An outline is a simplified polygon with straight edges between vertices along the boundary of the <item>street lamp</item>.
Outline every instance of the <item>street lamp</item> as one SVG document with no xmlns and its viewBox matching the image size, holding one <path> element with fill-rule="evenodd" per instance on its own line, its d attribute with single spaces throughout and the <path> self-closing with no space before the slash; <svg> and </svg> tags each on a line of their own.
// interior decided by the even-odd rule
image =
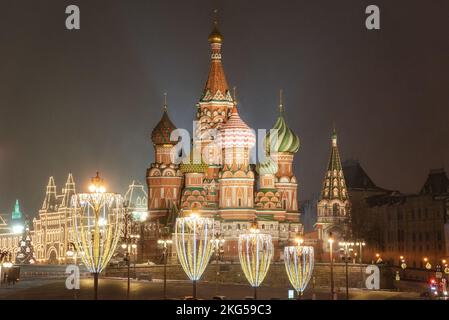
<svg viewBox="0 0 449 320">
<path fill-rule="evenodd" d="M 366 244 L 364 241 L 360 241 L 356 242 L 356 245 L 359 246 L 359 255 L 360 253 L 359 259 L 359 263 L 362 264 L 363 256 L 362 250 L 363 248 Z"/>
<path fill-rule="evenodd" d="M 161 239 L 157 241 L 159 245 L 162 246 L 163 252 L 164 273 L 164 286 L 163 284 L 164 291 L 164 295 L 163 293 L 164 300 L 167 299 L 166 290 L 167 269 L 167 262 L 168 246 L 173 244 L 171 239 Z"/>
<path fill-rule="evenodd" d="M 350 251 L 354 250 L 351 247 L 355 246 L 353 242 L 348 242 L 344 241 L 339 243 L 340 247 L 342 247 L 344 251 L 344 255 L 342 258 L 345 264 L 346 290 L 346 300 L 349 300 L 349 280 L 348 263 L 351 258 L 350 255 Z"/>
<path fill-rule="evenodd" d="M 428 270 L 430 270 L 432 267 L 431 263 L 429 262 L 427 257 L 424 257 L 423 259 L 425 268 Z"/>
<path fill-rule="evenodd" d="M 254 299 L 257 300 L 257 289 L 265 278 L 270 266 L 274 250 L 271 235 L 261 233 L 255 223 L 248 233 L 244 233 L 239 235 L 238 247 L 239 251 L 239 258 L 242 269 L 248 281 L 254 289 Z"/>
<path fill-rule="evenodd" d="M 103 181 L 97 172 L 96 177 L 92 178 L 92 182 L 89 188 L 90 193 L 81 193 L 72 196 L 70 210 L 75 240 L 75 247 L 78 252 L 84 252 L 81 256 L 83 262 L 87 268 L 94 276 L 94 299 L 98 300 L 98 279 L 99 275 L 108 264 L 115 250 L 120 237 L 120 231 L 122 226 L 123 214 L 123 199 L 121 195 L 113 193 L 107 193 Z"/>
<path fill-rule="evenodd" d="M 330 271 L 331 281 L 331 299 L 335 300 L 334 286 L 334 282 L 333 265 L 333 245 L 334 239 L 330 236 L 328 239 L 328 240 L 330 251 L 329 250 L 330 256 L 330 265 L 331 273 Z"/>
<path fill-rule="evenodd" d="M 197 213 L 193 213 L 189 216 L 176 219 L 175 231 L 176 247 L 178 258 L 183 269 L 192 282 L 193 288 L 193 298 L 196 299 L 196 286 L 197 282 L 201 277 L 208 264 L 213 251 L 213 245 L 210 240 L 214 238 L 214 219 L 201 217 Z"/>
<path fill-rule="evenodd" d="M 220 272 L 219 260 L 222 260 L 224 252 L 223 247 L 224 247 L 225 239 L 218 233 L 217 233 L 212 241 L 213 245 L 215 258 L 216 268 L 216 295 L 218 295 L 218 287 Z"/>
</svg>

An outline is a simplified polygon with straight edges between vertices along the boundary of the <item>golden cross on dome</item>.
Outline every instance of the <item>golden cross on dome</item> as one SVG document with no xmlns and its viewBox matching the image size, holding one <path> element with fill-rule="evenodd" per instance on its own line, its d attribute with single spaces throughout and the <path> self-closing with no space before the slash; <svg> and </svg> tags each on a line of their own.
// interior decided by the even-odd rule
<svg viewBox="0 0 449 320">
<path fill-rule="evenodd" d="M 165 91 L 164 96 L 164 106 L 163 107 L 164 111 L 167 111 L 167 94 Z"/>
<path fill-rule="evenodd" d="M 214 23 L 214 24 L 218 24 L 218 9 L 215 8 L 213 11 L 214 19 L 213 17 Z"/>
<path fill-rule="evenodd" d="M 281 115 L 284 113 L 283 98 L 283 91 L 284 90 L 280 89 L 279 98 L 280 96 L 279 111 Z"/>
</svg>

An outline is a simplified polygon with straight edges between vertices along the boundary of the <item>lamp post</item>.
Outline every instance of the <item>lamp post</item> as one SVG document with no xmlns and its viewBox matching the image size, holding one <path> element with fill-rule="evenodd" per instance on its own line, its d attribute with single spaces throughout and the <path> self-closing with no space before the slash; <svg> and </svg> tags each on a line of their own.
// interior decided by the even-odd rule
<svg viewBox="0 0 449 320">
<path fill-rule="evenodd" d="M 359 263 L 362 264 L 363 259 L 363 255 L 362 251 L 363 247 L 367 244 L 363 241 L 360 241 L 356 242 L 356 245 L 359 246 Z"/>
<path fill-rule="evenodd" d="M 330 236 L 328 240 L 330 251 L 329 250 L 330 256 L 330 277 L 331 295 L 331 299 L 335 300 L 334 291 L 334 283 L 333 264 L 333 245 L 334 239 L 331 237 Z"/>
<path fill-rule="evenodd" d="M 220 273 L 220 268 L 219 261 L 223 259 L 222 258 L 224 253 L 223 247 L 225 242 L 225 239 L 218 233 L 217 233 L 212 241 L 214 246 L 214 251 L 216 267 L 216 282 L 215 291 L 217 296 L 218 294 L 219 279 Z"/>
<path fill-rule="evenodd" d="M 168 246 L 173 244 L 171 239 L 160 239 L 159 241 L 158 239 L 158 244 L 162 246 L 163 252 L 164 273 L 164 281 L 163 290 L 164 292 L 163 295 L 165 301 L 167 298 L 166 289 L 167 269 L 167 262 Z"/>
<path fill-rule="evenodd" d="M 406 261 L 404 256 L 401 255 L 400 258 L 400 267 L 403 269 L 402 278 L 405 279 L 405 271 L 407 267 Z"/>
<path fill-rule="evenodd" d="M 140 237 L 140 235 L 136 234 L 132 234 L 130 235 L 131 241 L 131 245 L 132 253 L 134 257 L 134 274 L 136 280 L 137 278 L 136 266 L 137 258 L 137 242 L 139 241 Z"/>
<path fill-rule="evenodd" d="M 102 180 L 97 172 L 96 177 L 92 178 L 89 188 L 89 193 L 81 193 L 72 196 L 70 211 L 72 222 L 76 250 L 81 253 L 82 260 L 89 271 L 93 274 L 94 280 L 94 299 L 98 300 L 98 281 L 99 275 L 108 264 L 115 250 L 120 237 L 120 233 L 123 220 L 123 199 L 121 195 L 107 192 Z"/>
<path fill-rule="evenodd" d="M 343 241 L 345 242 L 340 242 L 339 244 L 343 249 L 343 256 L 342 258 L 345 264 L 345 272 L 346 292 L 346 300 L 349 300 L 349 279 L 348 264 L 351 258 L 350 256 L 350 252 L 355 243 L 351 242 Z"/>
</svg>

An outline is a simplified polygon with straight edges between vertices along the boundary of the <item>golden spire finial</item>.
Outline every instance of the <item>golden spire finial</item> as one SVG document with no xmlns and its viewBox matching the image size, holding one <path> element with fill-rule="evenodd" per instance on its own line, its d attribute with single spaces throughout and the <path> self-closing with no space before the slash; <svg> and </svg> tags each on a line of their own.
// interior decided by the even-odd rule
<svg viewBox="0 0 449 320">
<path fill-rule="evenodd" d="M 167 92 L 165 92 L 164 95 L 164 103 L 163 110 L 166 111 L 167 111 L 168 106 L 167 105 Z"/>
<path fill-rule="evenodd" d="M 218 10 L 216 7 L 213 11 L 214 19 L 213 17 L 214 21 L 214 25 L 218 25 Z"/>
<path fill-rule="evenodd" d="M 279 96 L 280 101 L 279 106 L 279 111 L 281 115 L 284 113 L 283 98 L 283 91 L 284 90 L 280 89 Z"/>
<path fill-rule="evenodd" d="M 223 39 L 223 37 L 218 29 L 218 9 L 214 9 L 213 14 L 214 14 L 213 21 L 213 29 L 208 39 L 210 43 L 222 43 Z"/>
<path fill-rule="evenodd" d="M 236 94 L 237 88 L 235 85 L 233 88 L 233 99 L 236 104 L 237 102 Z"/>
</svg>

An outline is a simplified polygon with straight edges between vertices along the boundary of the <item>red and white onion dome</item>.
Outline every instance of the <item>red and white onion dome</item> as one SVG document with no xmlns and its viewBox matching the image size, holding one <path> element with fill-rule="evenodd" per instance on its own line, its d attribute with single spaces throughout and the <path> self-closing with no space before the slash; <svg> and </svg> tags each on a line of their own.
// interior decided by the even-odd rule
<svg viewBox="0 0 449 320">
<path fill-rule="evenodd" d="M 246 148 L 250 149 L 255 145 L 256 141 L 256 137 L 254 132 L 240 117 L 237 108 L 234 104 L 230 117 L 223 125 L 221 129 L 218 134 L 217 141 L 221 146 L 222 149 L 235 147 L 240 148 Z"/>
</svg>

